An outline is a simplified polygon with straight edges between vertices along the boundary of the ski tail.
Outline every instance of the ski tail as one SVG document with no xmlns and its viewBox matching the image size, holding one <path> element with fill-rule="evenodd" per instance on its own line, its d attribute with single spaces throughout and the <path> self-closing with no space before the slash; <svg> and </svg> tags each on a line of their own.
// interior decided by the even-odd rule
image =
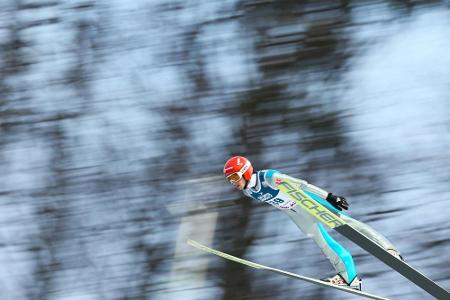
<svg viewBox="0 0 450 300">
<path fill-rule="evenodd" d="M 362 248 L 386 264 L 413 283 L 421 288 L 437 299 L 450 299 L 450 293 L 432 280 L 408 264 L 389 253 L 380 246 L 369 239 L 350 225 L 347 224 L 334 229 Z"/>
</svg>

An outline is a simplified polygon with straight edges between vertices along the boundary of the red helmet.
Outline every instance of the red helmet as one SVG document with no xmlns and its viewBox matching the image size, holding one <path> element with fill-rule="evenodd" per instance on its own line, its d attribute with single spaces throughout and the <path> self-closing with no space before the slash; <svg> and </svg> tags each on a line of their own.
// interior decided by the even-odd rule
<svg viewBox="0 0 450 300">
<path fill-rule="evenodd" d="M 249 160 L 242 156 L 234 156 L 227 161 L 224 166 L 223 172 L 225 177 L 231 181 L 237 181 L 244 177 L 247 181 L 250 180 L 253 173 L 253 168 Z"/>
</svg>

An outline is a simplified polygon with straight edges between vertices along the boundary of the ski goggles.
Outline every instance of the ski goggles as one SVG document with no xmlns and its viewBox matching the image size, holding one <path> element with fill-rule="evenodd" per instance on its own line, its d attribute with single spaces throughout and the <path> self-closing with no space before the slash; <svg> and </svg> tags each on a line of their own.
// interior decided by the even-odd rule
<svg viewBox="0 0 450 300">
<path fill-rule="evenodd" d="M 238 182 L 242 177 L 244 175 L 240 172 L 236 172 L 231 174 L 226 177 L 228 181 L 229 180 L 232 183 Z"/>
<path fill-rule="evenodd" d="M 230 174 L 231 175 L 226 176 L 227 180 L 228 180 L 232 183 L 235 183 L 239 181 L 243 177 L 244 173 L 248 170 L 250 166 L 250 162 L 247 161 L 243 167 L 242 166 L 241 170 Z"/>
</svg>

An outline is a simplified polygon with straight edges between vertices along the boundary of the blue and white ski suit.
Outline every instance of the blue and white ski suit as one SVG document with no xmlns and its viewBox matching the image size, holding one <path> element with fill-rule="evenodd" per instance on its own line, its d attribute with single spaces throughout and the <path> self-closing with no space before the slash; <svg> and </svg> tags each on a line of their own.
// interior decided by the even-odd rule
<svg viewBox="0 0 450 300">
<path fill-rule="evenodd" d="M 286 213 L 298 227 L 302 231 L 309 237 L 313 239 L 331 263 L 337 272 L 350 284 L 357 275 L 357 271 L 351 254 L 328 234 L 323 225 L 314 217 L 304 210 L 297 206 L 296 202 L 277 188 L 275 183 L 280 180 L 289 179 L 295 182 L 301 190 L 317 201 L 331 210 L 337 213 L 349 224 L 371 239 L 385 249 L 396 249 L 386 238 L 368 226 L 348 216 L 335 208 L 325 200 L 329 193 L 303 180 L 291 177 L 274 170 L 262 170 L 253 174 L 245 189 L 243 190 L 244 194 L 254 199 L 271 204 Z"/>
</svg>

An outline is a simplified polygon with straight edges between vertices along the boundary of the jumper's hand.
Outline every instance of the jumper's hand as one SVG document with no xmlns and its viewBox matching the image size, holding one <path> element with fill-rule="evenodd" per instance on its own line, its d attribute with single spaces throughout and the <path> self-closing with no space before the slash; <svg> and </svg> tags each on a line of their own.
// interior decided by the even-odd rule
<svg viewBox="0 0 450 300">
<path fill-rule="evenodd" d="M 329 203 L 333 205 L 335 208 L 341 211 L 343 209 L 347 210 L 349 207 L 349 205 L 345 198 L 341 196 L 336 196 L 330 193 L 329 193 L 326 199 Z"/>
</svg>

